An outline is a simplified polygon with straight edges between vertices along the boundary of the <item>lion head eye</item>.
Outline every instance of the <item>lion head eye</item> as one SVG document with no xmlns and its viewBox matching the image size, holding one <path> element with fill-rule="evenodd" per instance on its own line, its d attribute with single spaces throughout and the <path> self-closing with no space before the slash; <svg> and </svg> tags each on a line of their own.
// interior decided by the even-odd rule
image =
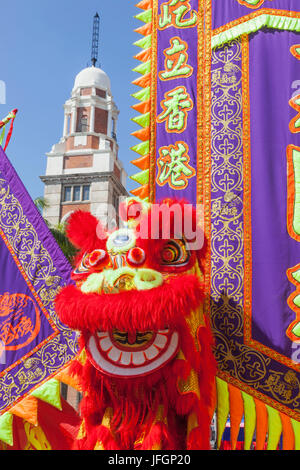
<svg viewBox="0 0 300 470">
<path fill-rule="evenodd" d="M 183 240 L 171 240 L 166 243 L 163 249 L 161 255 L 161 259 L 162 265 L 167 266 L 182 266 L 188 263 L 190 258 L 190 254 L 186 247 L 186 246 Z"/>
<path fill-rule="evenodd" d="M 108 255 L 106 251 L 102 249 L 97 249 L 90 253 L 85 253 L 80 262 L 78 266 L 74 269 L 72 273 L 71 278 L 75 280 L 78 279 L 92 271 L 102 268 L 108 259 Z"/>
<path fill-rule="evenodd" d="M 108 256 L 106 251 L 102 249 L 97 249 L 88 255 L 88 256 L 85 261 L 88 267 L 95 267 L 104 261 L 107 257 Z"/>
</svg>

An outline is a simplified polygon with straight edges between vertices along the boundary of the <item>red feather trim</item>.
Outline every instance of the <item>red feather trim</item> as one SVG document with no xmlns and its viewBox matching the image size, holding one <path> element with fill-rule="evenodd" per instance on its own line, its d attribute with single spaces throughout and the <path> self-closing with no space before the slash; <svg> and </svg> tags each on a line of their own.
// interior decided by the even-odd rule
<svg viewBox="0 0 300 470">
<path fill-rule="evenodd" d="M 210 422 L 206 420 L 206 423 L 202 422 L 200 426 L 192 430 L 188 438 L 187 446 L 187 450 L 209 450 L 211 449 L 210 442 L 210 436 L 208 432 L 209 429 L 210 431 Z"/>
<path fill-rule="evenodd" d="M 170 279 L 160 286 L 152 289 L 141 291 L 132 290 L 115 294 L 84 294 L 74 286 L 68 286 L 62 289 L 55 299 L 56 310 L 62 322 L 76 330 L 95 332 L 96 330 L 109 331 L 115 328 L 125 331 L 145 331 L 149 329 L 157 330 L 167 327 L 173 328 L 184 327 L 184 316 L 199 306 L 203 297 L 201 285 L 197 277 L 193 275 L 187 275 Z"/>
<path fill-rule="evenodd" d="M 96 248 L 105 247 L 107 238 L 107 234 L 104 229 L 100 221 L 89 212 L 82 211 L 78 210 L 73 213 L 68 220 L 66 231 L 67 235 L 70 240 L 75 246 L 83 251 L 91 251 Z"/>
<path fill-rule="evenodd" d="M 150 430 L 145 436 L 145 438 L 140 440 L 138 444 L 135 445 L 135 450 L 158 450 L 162 449 L 167 450 L 176 450 L 176 443 L 172 435 L 173 430 L 169 428 L 163 422 L 158 422 L 153 425 Z"/>
</svg>

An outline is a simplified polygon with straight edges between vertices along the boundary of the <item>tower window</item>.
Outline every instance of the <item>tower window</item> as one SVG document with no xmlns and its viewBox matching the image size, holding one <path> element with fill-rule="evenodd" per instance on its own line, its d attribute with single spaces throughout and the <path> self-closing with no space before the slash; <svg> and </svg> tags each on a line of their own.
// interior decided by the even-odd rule
<svg viewBox="0 0 300 470">
<path fill-rule="evenodd" d="M 85 115 L 84 114 L 81 118 L 80 123 L 80 132 L 88 132 L 88 117 Z"/>
<path fill-rule="evenodd" d="M 96 95 L 102 98 L 106 99 L 106 92 L 107 91 L 103 90 L 96 88 Z"/>
<path fill-rule="evenodd" d="M 82 195 L 82 200 L 85 201 L 89 200 L 90 198 L 90 187 L 89 185 L 85 185 L 83 186 Z"/>
<path fill-rule="evenodd" d="M 72 197 L 72 188 L 71 186 L 68 186 L 64 187 L 64 196 L 63 198 L 64 202 L 68 202 L 71 201 Z"/>
<path fill-rule="evenodd" d="M 72 186 L 65 186 L 63 189 L 63 202 L 76 202 L 89 201 L 90 199 L 90 185 L 76 185 Z"/>
<path fill-rule="evenodd" d="M 119 208 L 120 196 L 115 192 L 114 191 L 112 201 L 114 209 L 115 209 L 116 219 L 117 226 L 119 226 Z"/>
<path fill-rule="evenodd" d="M 79 186 L 74 186 L 73 191 L 73 201 L 80 201 L 81 199 L 81 187 Z"/>
</svg>

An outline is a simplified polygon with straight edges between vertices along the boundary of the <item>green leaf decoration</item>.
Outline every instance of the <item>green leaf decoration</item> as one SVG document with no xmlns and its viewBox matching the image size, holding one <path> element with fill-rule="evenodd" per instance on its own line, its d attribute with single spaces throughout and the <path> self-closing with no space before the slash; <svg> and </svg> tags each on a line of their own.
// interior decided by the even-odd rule
<svg viewBox="0 0 300 470">
<path fill-rule="evenodd" d="M 13 416 L 11 413 L 7 412 L 0 416 L 0 441 L 2 441 L 7 444 L 11 446 L 13 446 Z"/>
<path fill-rule="evenodd" d="M 31 393 L 31 395 L 45 402 L 50 404 L 56 408 L 60 410 L 62 409 L 61 403 L 60 392 L 60 384 L 59 380 L 51 379 L 47 381 L 42 385 Z"/>
<path fill-rule="evenodd" d="M 134 16 L 134 18 L 135 18 L 145 23 L 150 23 L 152 20 L 152 9 L 148 9 L 150 10 L 146 10 Z"/>
<path fill-rule="evenodd" d="M 142 185 L 147 184 L 149 181 L 149 169 L 146 169 L 131 176 L 130 178 L 134 181 Z"/>
</svg>

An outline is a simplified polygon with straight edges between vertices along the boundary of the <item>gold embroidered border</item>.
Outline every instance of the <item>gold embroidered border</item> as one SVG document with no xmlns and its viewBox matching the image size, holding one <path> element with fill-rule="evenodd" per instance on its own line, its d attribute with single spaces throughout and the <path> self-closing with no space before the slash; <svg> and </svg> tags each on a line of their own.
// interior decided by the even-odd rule
<svg viewBox="0 0 300 470">
<path fill-rule="evenodd" d="M 208 243 L 204 263 L 204 283 L 205 293 L 204 312 L 210 316 L 210 298 L 211 276 L 211 249 L 210 245 L 211 235 L 211 61 L 212 57 L 211 46 L 212 28 L 211 30 L 212 20 L 212 0 L 204 0 L 204 6 L 205 10 L 204 15 L 205 26 L 204 45 L 205 56 L 204 61 L 203 86 L 203 123 L 203 159 L 202 163 L 203 167 L 202 175 L 203 181 L 203 193 L 204 215 L 204 232 Z M 202 202 L 198 194 L 198 203 L 201 204 Z"/>
<path fill-rule="evenodd" d="M 298 421 L 300 421 L 300 412 L 295 411 L 279 403 L 280 402 L 269 397 L 265 394 L 260 392 L 244 383 L 233 377 L 227 372 L 218 370 L 217 375 L 219 377 L 228 383 L 236 387 L 254 397 L 260 400 L 273 408 L 281 412 Z"/>
<path fill-rule="evenodd" d="M 251 159 L 250 126 L 250 117 L 249 72 L 249 39 L 248 35 L 241 35 L 242 57 L 242 92 L 243 114 L 243 152 L 244 150 L 243 167 L 244 195 L 244 339 L 248 345 L 251 340 L 251 325 L 252 303 L 252 237 L 251 204 Z"/>
<path fill-rule="evenodd" d="M 57 268 L 53 265 L 53 260 L 45 248 L 41 245 L 37 234 L 34 228 L 28 220 L 18 199 L 12 194 L 8 184 L 8 189 L 1 194 L 8 206 L 19 206 L 19 217 L 17 222 L 13 225 L 14 231 L 10 231 L 11 227 L 2 223 L 2 211 L 0 219 L 0 235 L 3 239 L 35 299 L 55 331 L 47 338 L 40 343 L 27 354 L 3 371 L 0 376 L 0 393 L 8 393 L 8 399 L 4 409 L 7 411 L 29 395 L 44 383 L 49 380 L 65 367 L 72 358 L 77 339 L 72 339 L 74 333 L 59 322 L 59 320 L 54 310 L 53 303 L 56 292 L 52 291 L 48 296 L 43 291 L 47 279 L 54 278 L 60 283 L 61 277 L 56 275 Z M 36 279 L 33 278 L 29 268 L 33 267 L 27 264 L 22 251 L 15 253 L 12 248 L 17 233 L 19 236 L 26 227 L 26 236 L 33 235 L 35 240 L 38 240 L 38 246 L 42 255 L 46 258 L 49 263 L 47 275 L 37 279 L 37 284 L 42 281 L 42 285 L 36 290 L 35 283 Z M 66 348 L 63 359 L 64 363 L 60 360 L 53 368 L 51 365 L 44 365 L 44 371 L 41 379 L 29 379 L 24 386 L 16 384 L 15 379 L 20 372 L 24 371 L 24 360 L 28 359 L 34 355 L 40 361 L 40 355 L 44 348 L 52 347 L 54 351 L 58 351 L 62 347 Z M 21 364 L 21 368 L 14 375 L 11 371 L 15 366 Z M 38 263 L 39 255 L 34 260 L 34 266 Z M 22 394 L 22 390 L 28 389 L 31 384 L 30 390 Z M 9 383 L 5 382 L 6 374 L 9 379 Z M 2 209 L 5 206 L 2 200 Z M 50 310 L 45 310 L 44 305 Z M 6 180 L 1 180 L 2 184 Z M 1 415 L 4 410 L 0 410 Z"/>
<path fill-rule="evenodd" d="M 291 18 L 300 18 L 300 12 L 291 11 L 287 10 L 277 10 L 269 8 L 264 8 L 253 12 L 248 15 L 238 18 L 212 31 L 214 37 L 215 36 L 232 28 L 233 27 L 240 25 L 252 19 L 256 18 L 265 14 L 270 14 L 276 16 L 285 16 Z"/>
<path fill-rule="evenodd" d="M 197 27 L 198 29 L 198 58 L 197 81 L 197 184 L 197 204 L 203 204 L 203 170 L 204 154 L 205 128 L 204 122 L 205 116 L 205 105 L 204 103 L 205 95 L 204 91 L 205 61 L 207 51 L 205 47 L 205 3 L 203 0 L 199 0 L 198 4 L 199 14 L 199 19 Z"/>
<path fill-rule="evenodd" d="M 156 118 L 157 86 L 157 82 L 156 84 L 157 76 L 157 32 L 158 10 L 158 0 L 152 0 L 152 38 L 151 45 L 152 49 L 151 60 L 151 80 L 150 89 L 151 103 L 150 126 L 150 151 L 149 174 L 149 202 L 154 204 L 155 200 L 155 192 L 156 170 Z"/>
</svg>

